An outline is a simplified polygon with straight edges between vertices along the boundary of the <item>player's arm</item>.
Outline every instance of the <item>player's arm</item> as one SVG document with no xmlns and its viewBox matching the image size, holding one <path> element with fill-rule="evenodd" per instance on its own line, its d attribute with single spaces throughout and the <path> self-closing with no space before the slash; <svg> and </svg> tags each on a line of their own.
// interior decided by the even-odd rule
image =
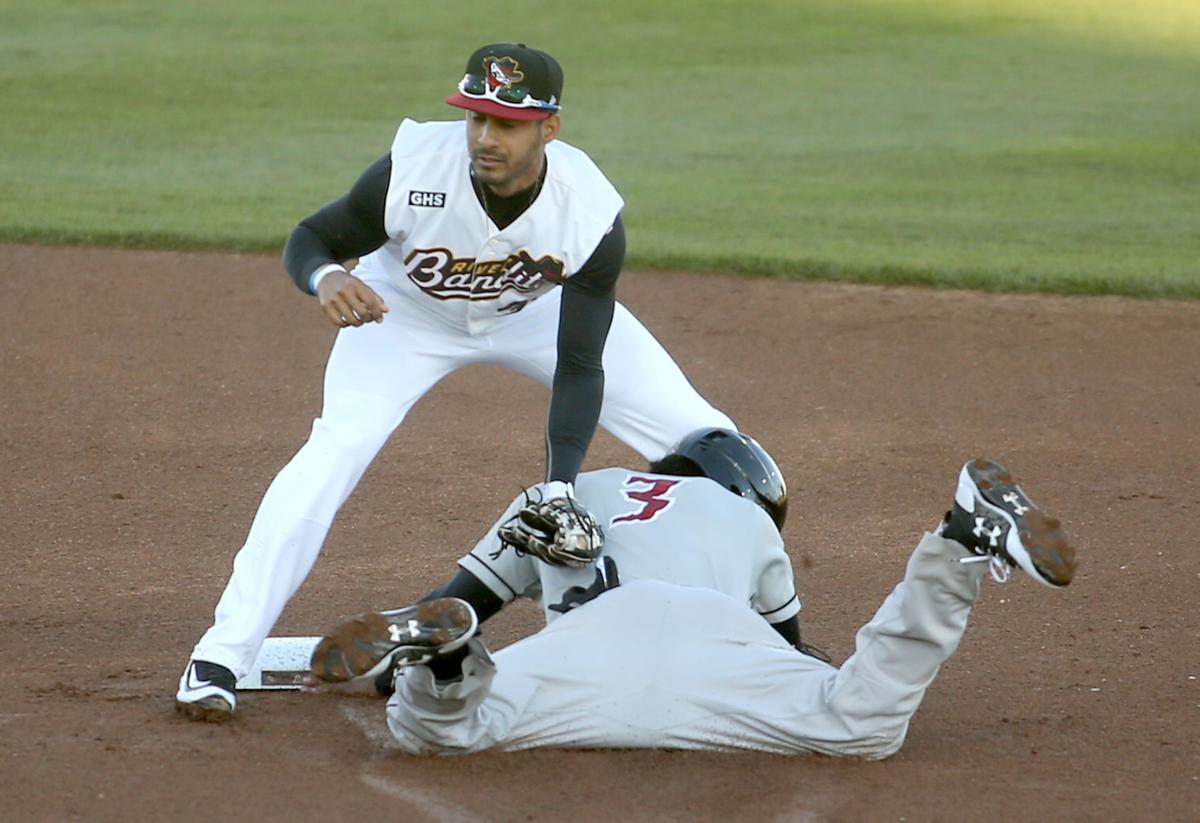
<svg viewBox="0 0 1200 823">
<path fill-rule="evenodd" d="M 746 536 L 758 547 L 752 554 L 756 577 L 755 593 L 752 598 L 752 604 L 762 617 L 792 646 L 803 653 L 812 654 L 812 650 L 802 642 L 799 616 L 801 606 L 795 587 L 795 573 L 781 537 L 770 518 L 765 516 L 756 516 L 753 521 L 756 530 Z"/>
<path fill-rule="evenodd" d="M 343 263 L 379 249 L 388 239 L 384 221 L 385 205 L 392 167 L 390 153 L 372 164 L 359 178 L 348 193 L 301 221 L 291 233 L 283 254 L 284 267 L 298 287 L 304 291 L 318 296 L 323 311 L 336 326 L 359 326 L 368 321 L 380 322 L 388 309 L 380 297 L 367 285 L 347 272 Z"/>
<path fill-rule="evenodd" d="M 420 600 L 449 596 L 464 599 L 476 609 L 478 619 L 481 623 L 495 614 L 511 601 L 522 596 L 531 597 L 538 593 L 540 583 L 535 558 L 506 548 L 499 535 L 499 527 L 514 516 L 527 501 L 533 490 L 526 490 L 512 501 L 505 511 L 483 535 L 469 552 L 458 560 L 459 570 L 455 577 Z"/>
<path fill-rule="evenodd" d="M 496 614 L 506 605 L 505 601 L 474 574 L 466 569 L 460 567 L 455 577 L 450 581 L 421 598 L 420 602 L 446 597 L 455 597 L 466 601 L 472 606 L 480 624 Z"/>
<path fill-rule="evenodd" d="M 799 618 L 798 613 L 786 619 L 769 623 L 786 641 L 790 645 L 800 652 L 821 660 L 827 663 L 831 662 L 830 656 L 823 650 L 802 642 Z"/>
<path fill-rule="evenodd" d="M 604 389 L 603 352 L 615 309 L 617 280 L 625 257 L 625 235 L 620 216 L 581 269 L 564 283 L 557 338 L 557 365 L 553 380 L 547 428 L 547 480 L 571 484 L 580 470 L 598 422 Z"/>
<path fill-rule="evenodd" d="M 800 643 L 800 630 L 799 619 L 798 614 L 780 622 L 770 624 L 789 644 L 795 647 Z"/>
</svg>

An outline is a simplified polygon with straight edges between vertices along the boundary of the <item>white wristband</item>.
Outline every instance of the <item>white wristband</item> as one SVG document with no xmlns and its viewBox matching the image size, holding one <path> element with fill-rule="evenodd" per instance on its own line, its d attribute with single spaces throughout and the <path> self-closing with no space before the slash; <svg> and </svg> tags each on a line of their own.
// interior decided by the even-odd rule
<svg viewBox="0 0 1200 823">
<path fill-rule="evenodd" d="M 543 486 L 543 491 L 544 499 L 548 500 L 560 498 L 574 498 L 573 484 L 562 481 L 547 481 Z"/>
<path fill-rule="evenodd" d="M 316 294 L 319 283 L 325 276 L 332 272 L 337 271 L 348 273 L 347 269 L 339 263 L 330 263 L 319 268 L 310 275 L 310 292 Z"/>
</svg>

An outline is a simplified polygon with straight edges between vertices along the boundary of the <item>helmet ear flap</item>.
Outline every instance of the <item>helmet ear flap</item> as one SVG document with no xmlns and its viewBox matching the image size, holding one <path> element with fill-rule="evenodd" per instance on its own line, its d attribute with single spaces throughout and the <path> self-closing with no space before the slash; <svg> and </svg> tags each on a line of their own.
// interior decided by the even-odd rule
<svg viewBox="0 0 1200 823">
<path fill-rule="evenodd" d="M 786 520 L 787 504 L 786 484 L 780 470 L 768 453 L 753 438 L 731 429 L 709 428 L 694 431 L 685 436 L 663 460 L 652 466 L 652 470 L 662 473 L 683 473 L 655 467 L 678 465 L 685 461 L 694 465 L 700 473 L 732 492 L 753 501 L 767 512 L 780 530 Z"/>
</svg>

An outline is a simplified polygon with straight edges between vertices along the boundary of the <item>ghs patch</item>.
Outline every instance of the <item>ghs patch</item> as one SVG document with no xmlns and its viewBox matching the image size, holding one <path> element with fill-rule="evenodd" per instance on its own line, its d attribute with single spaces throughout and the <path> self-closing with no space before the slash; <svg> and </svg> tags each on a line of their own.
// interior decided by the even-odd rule
<svg viewBox="0 0 1200 823">
<path fill-rule="evenodd" d="M 434 192 L 410 190 L 408 201 L 410 206 L 419 207 L 443 208 L 445 205 L 446 196 L 444 192 Z"/>
</svg>

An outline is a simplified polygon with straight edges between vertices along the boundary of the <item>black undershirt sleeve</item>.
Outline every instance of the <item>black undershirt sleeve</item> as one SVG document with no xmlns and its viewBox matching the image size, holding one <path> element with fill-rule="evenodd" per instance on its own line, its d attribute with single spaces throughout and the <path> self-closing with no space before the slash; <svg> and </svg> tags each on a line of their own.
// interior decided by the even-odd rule
<svg viewBox="0 0 1200 823">
<path fill-rule="evenodd" d="M 358 179 L 347 194 L 301 221 L 290 235 L 283 254 L 284 267 L 299 288 L 308 294 L 311 275 L 319 268 L 330 263 L 340 263 L 363 256 L 381 247 L 388 239 L 384 223 L 385 206 L 392 166 L 390 152 L 371 165 Z"/>
<path fill-rule="evenodd" d="M 801 639 L 798 614 L 786 620 L 778 623 L 770 624 L 788 643 L 795 647 L 799 644 Z"/>
<path fill-rule="evenodd" d="M 573 482 L 582 465 L 598 422 L 604 387 L 602 357 L 616 302 L 616 284 L 625 257 L 625 233 L 619 214 L 611 230 L 606 234 L 584 266 L 564 282 L 557 341 L 557 365 L 553 381 L 547 428 L 547 479 Z"/>
<path fill-rule="evenodd" d="M 466 601 L 472 606 L 481 624 L 502 609 L 504 605 L 503 600 L 473 574 L 465 569 L 459 568 L 455 578 L 421 598 L 419 603 L 443 597 L 455 597 Z"/>
</svg>

